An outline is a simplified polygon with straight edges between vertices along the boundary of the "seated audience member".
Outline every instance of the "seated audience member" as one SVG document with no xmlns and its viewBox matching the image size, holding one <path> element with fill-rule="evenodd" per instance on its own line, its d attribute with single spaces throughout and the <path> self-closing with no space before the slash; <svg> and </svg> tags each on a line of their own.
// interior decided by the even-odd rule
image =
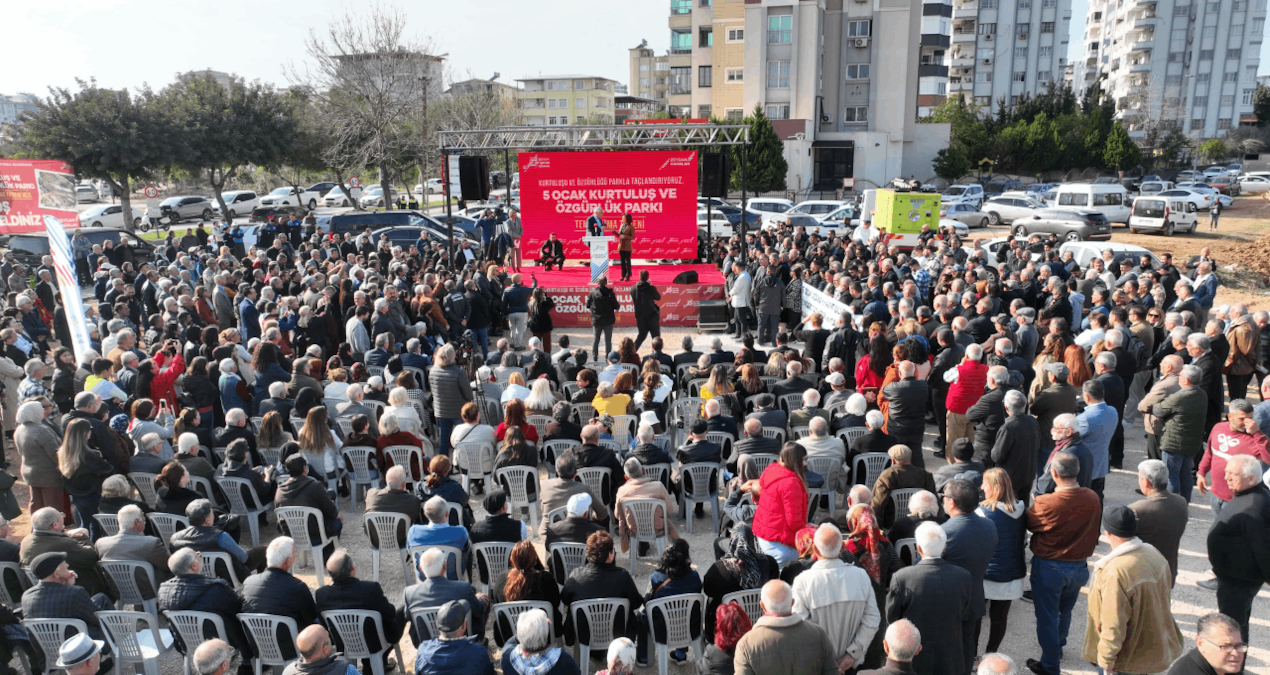
<svg viewBox="0 0 1270 675">
<path fill-rule="evenodd" d="M 145 534 L 146 524 L 145 515 L 139 507 L 130 504 L 121 509 L 117 514 L 119 529 L 117 534 L 101 538 L 94 544 L 102 560 L 136 561 L 149 563 L 155 575 L 156 582 L 161 583 L 172 576 L 167 564 L 167 550 L 159 538 Z M 138 586 L 144 598 L 153 598 L 156 588 L 151 587 L 149 575 L 137 574 Z"/>
<path fill-rule="evenodd" d="M 247 442 L 242 439 L 235 439 L 226 450 L 226 460 L 217 470 L 217 477 L 238 478 L 248 480 L 255 495 L 256 502 L 244 493 L 243 500 L 249 506 L 257 502 L 264 507 L 274 502 L 277 489 L 275 478 L 277 466 L 268 466 L 259 470 L 248 464 L 249 450 Z"/>
<path fill-rule="evenodd" d="M 461 673 L 467 675 L 494 675 L 495 671 L 487 650 L 484 645 L 465 638 L 468 628 L 469 603 L 463 600 L 456 600 L 444 604 L 437 613 L 435 625 L 439 633 L 435 638 L 419 645 L 415 668 L 416 675 L 444 675 L 448 673 Z"/>
<path fill-rule="evenodd" d="M 419 581 L 405 588 L 403 595 L 406 616 L 412 616 L 420 609 L 439 606 L 455 600 L 466 601 L 470 610 L 472 622 L 468 634 L 476 636 L 478 640 L 483 637 L 487 613 L 490 606 L 489 597 L 476 593 L 470 583 L 455 579 L 449 570 L 453 562 L 440 549 L 429 549 L 420 556 L 418 562 Z M 417 644 L 436 637 L 429 635 L 418 636 L 415 625 L 411 625 L 409 630 L 413 641 Z"/>
<path fill-rule="evenodd" d="M 482 505 L 487 514 L 484 519 L 473 525 L 469 532 L 470 543 L 498 542 L 515 543 L 529 538 L 529 530 L 525 522 L 511 518 L 508 512 L 507 493 L 499 488 L 488 492 L 482 500 Z"/>
<path fill-rule="evenodd" d="M 113 590 L 99 570 L 97 564 L 100 558 L 90 542 L 87 530 L 80 528 L 67 530 L 64 523 L 65 515 L 53 507 L 44 507 L 35 511 L 30 517 L 31 531 L 21 542 L 19 552 L 19 562 L 30 569 L 36 558 L 43 554 L 53 552 L 64 554 L 66 563 L 77 578 L 74 582 L 85 588 L 90 595 L 101 593 L 112 596 Z"/>
<path fill-rule="evenodd" d="M 582 514 L 585 520 L 593 512 L 595 522 L 605 525 L 609 522 L 608 511 L 586 483 L 575 480 L 577 469 L 576 457 L 571 453 L 565 453 L 555 459 L 556 477 L 548 479 L 542 483 L 541 505 L 542 517 L 538 530 L 540 537 L 547 534 L 549 523 L 549 515 L 554 511 L 567 505 L 575 495 L 584 494 L 588 496 L 588 512 Z"/>
<path fill-rule="evenodd" d="M 501 670 L 504 675 L 580 675 L 580 668 L 568 651 L 554 646 L 551 641 L 552 627 L 547 614 L 540 609 L 531 609 L 519 615 L 515 628 L 515 634 L 505 646 L 501 658 Z"/>
<path fill-rule="evenodd" d="M 265 547 L 256 547 L 249 551 L 244 551 L 237 543 L 233 536 L 217 525 L 218 521 L 223 523 L 224 518 L 218 519 L 211 502 L 205 499 L 197 499 L 190 503 L 184 515 L 191 524 L 188 528 L 173 533 L 169 540 L 169 547 L 174 550 L 187 547 L 200 552 L 223 552 L 229 554 L 233 562 L 235 575 L 239 579 L 243 579 L 252 571 L 259 571 L 265 561 Z"/>
<path fill-rule="evenodd" d="M 422 502 L 432 497 L 441 497 L 444 501 L 460 505 L 461 509 L 461 515 L 460 522 L 450 523 L 471 527 L 475 522 L 473 512 L 469 503 L 470 497 L 459 481 L 451 477 L 453 469 L 450 458 L 443 455 L 436 455 L 429 463 L 428 467 L 429 473 L 417 491 Z"/>
<path fill-rule="evenodd" d="M 896 516 L 893 502 L 890 498 L 891 492 L 896 489 L 917 488 L 935 492 L 934 480 L 930 473 L 916 466 L 911 463 L 912 452 L 907 446 L 897 445 L 887 450 L 893 464 L 881 473 L 874 487 L 871 505 L 878 514 L 882 525 L 888 527 L 893 524 Z"/>
<path fill-rule="evenodd" d="M 380 615 L 384 633 L 389 645 L 395 644 L 400 640 L 405 627 L 405 616 L 387 598 L 378 582 L 357 579 L 357 569 L 352 557 L 345 549 L 337 549 L 326 562 L 326 570 L 329 575 L 329 583 L 318 588 L 315 593 L 315 604 L 319 614 L 326 611 L 352 609 L 374 611 Z M 368 624 L 363 634 L 370 651 L 375 652 L 387 646 L 380 644 L 379 633 Z M 385 650 L 382 657 L 386 660 L 390 650 Z M 363 670 L 371 670 L 368 662 Z"/>
<path fill-rule="evenodd" d="M 303 453 L 297 453 L 288 458 L 284 463 L 290 480 L 280 486 L 277 501 L 279 507 L 297 506 L 317 509 L 322 514 L 322 531 L 318 529 L 319 523 L 311 520 L 308 527 L 310 540 L 316 542 L 322 541 L 322 534 L 332 538 L 339 536 L 343 523 L 339 516 L 338 508 L 324 483 L 320 483 L 309 475 L 310 468 Z M 334 543 L 326 545 L 323 551 L 324 560 L 334 549 Z"/>
<path fill-rule="evenodd" d="M 893 524 L 887 531 L 887 539 L 893 543 L 905 539 L 910 539 L 914 537 L 917 526 L 924 522 L 931 521 L 941 525 L 944 519 L 940 514 L 940 506 L 938 497 L 933 492 L 926 490 L 921 490 L 911 496 L 908 505 L 908 514 L 896 518 Z"/>
<path fill-rule="evenodd" d="M 944 487 L 953 480 L 959 477 L 965 478 L 977 486 L 981 485 L 983 474 L 987 471 L 982 462 L 972 460 L 974 453 L 973 442 L 968 438 L 959 438 L 953 442 L 951 450 L 952 462 L 938 469 L 933 476 L 937 492 L 942 492 Z"/>
<path fill-rule="evenodd" d="M 521 541 L 514 546 L 509 556 L 509 567 L 495 576 L 490 585 L 491 603 L 526 601 L 548 602 L 553 608 L 558 608 L 560 601 L 559 586 L 551 574 L 544 569 L 532 543 L 528 541 Z M 504 620 L 493 626 L 496 641 L 505 641 L 511 633 L 512 626 Z M 555 609 L 552 614 L 553 623 L 558 626 L 563 625 L 563 615 L 559 609 Z"/>
<path fill-rule="evenodd" d="M 635 634 L 636 626 L 633 615 L 644 603 L 644 598 L 639 592 L 630 574 L 622 567 L 617 566 L 615 562 L 616 553 L 612 537 L 606 532 L 597 532 L 589 536 L 586 545 L 585 564 L 572 572 L 561 591 L 561 601 L 566 608 L 577 601 L 604 598 L 624 598 L 628 600 L 631 614 L 618 618 L 618 625 L 625 626 L 627 636 Z M 589 640 L 589 632 L 578 633 L 582 627 L 575 626 L 571 620 L 566 619 L 565 636 L 567 644 L 573 644 L 574 639 Z"/>
<path fill-rule="evenodd" d="M 447 546 L 459 549 L 463 554 L 462 569 L 469 569 L 470 538 L 467 529 L 460 525 L 451 525 L 448 521 L 448 507 L 445 499 L 436 495 L 424 502 L 423 512 L 426 519 L 425 523 L 411 526 L 407 535 L 407 547 L 426 546 Z M 458 569 L 452 566 L 449 578 L 458 579 Z"/>
<path fill-rule="evenodd" d="M 290 617 L 300 626 L 308 626 L 317 622 L 319 615 L 311 592 L 307 584 L 293 576 L 291 572 L 296 558 L 295 543 L 290 537 L 282 536 L 271 541 L 266 552 L 267 569 L 244 579 L 240 595 L 242 599 L 242 612 L 270 614 Z M 279 631 L 279 638 L 284 657 L 293 658 L 298 654 L 286 631 Z"/>
<path fill-rule="evenodd" d="M 628 551 L 631 536 L 635 534 L 646 537 L 657 536 L 666 536 L 672 539 L 679 538 L 671 520 L 672 514 L 676 513 L 676 501 L 662 483 L 645 475 L 643 466 L 637 459 L 628 458 L 623 466 L 626 482 L 618 491 L 614 513 L 618 520 L 622 552 Z M 623 509 L 623 502 L 631 499 L 659 499 L 665 503 L 664 519 L 662 510 L 654 510 L 654 533 L 637 533 L 635 515 L 628 509 Z"/>
<path fill-rule="evenodd" d="M 103 593 L 90 594 L 83 586 L 76 584 L 77 575 L 70 567 L 67 554 L 59 551 L 51 551 L 40 554 L 29 561 L 28 568 L 37 581 L 35 585 L 25 591 L 21 599 L 22 617 L 28 619 L 48 618 L 55 619 L 79 619 L 87 625 L 89 634 L 94 640 L 105 640 L 104 632 L 95 612 L 114 609 L 114 602 Z"/>
<path fill-rule="evenodd" d="M 202 559 L 198 552 L 190 548 L 180 548 L 168 557 L 167 564 L 174 576 L 159 586 L 157 599 L 160 612 L 179 611 L 195 611 L 208 612 L 222 617 L 235 616 L 242 611 L 242 600 L 227 580 L 202 574 Z M 225 626 L 230 644 L 244 654 L 251 654 L 252 650 L 240 623 L 235 621 L 225 621 Z"/>
<path fill-rule="evenodd" d="M 404 467 L 394 466 L 388 470 L 385 476 L 385 488 L 370 488 L 366 494 L 366 509 L 367 513 L 378 512 L 386 512 L 399 513 L 407 516 L 409 523 L 414 524 L 422 522 L 422 504 L 418 496 L 405 489 L 407 478 Z M 399 545 L 404 545 L 406 532 L 402 531 Z"/>
</svg>

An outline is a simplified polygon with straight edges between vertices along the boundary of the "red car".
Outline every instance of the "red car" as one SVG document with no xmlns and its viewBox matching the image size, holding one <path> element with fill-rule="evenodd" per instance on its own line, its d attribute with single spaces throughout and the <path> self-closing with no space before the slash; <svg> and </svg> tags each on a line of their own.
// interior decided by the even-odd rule
<svg viewBox="0 0 1270 675">
<path fill-rule="evenodd" d="M 1241 190 L 1239 182 L 1233 177 L 1226 175 L 1225 176 L 1215 177 L 1208 180 L 1208 184 L 1222 194 L 1230 196 L 1235 196 L 1239 195 Z"/>
</svg>

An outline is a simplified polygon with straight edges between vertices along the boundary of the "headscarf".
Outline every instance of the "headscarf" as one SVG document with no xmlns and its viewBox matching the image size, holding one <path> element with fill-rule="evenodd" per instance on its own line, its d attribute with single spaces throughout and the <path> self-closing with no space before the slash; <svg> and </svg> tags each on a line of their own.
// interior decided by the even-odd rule
<svg viewBox="0 0 1270 675">
<path fill-rule="evenodd" d="M 797 531 L 794 537 L 795 547 L 798 553 L 799 557 L 803 559 L 810 558 L 814 549 L 814 542 L 815 528 L 810 527 L 806 527 Z"/>
<path fill-rule="evenodd" d="M 119 414 L 112 417 L 109 422 L 110 428 L 119 433 L 126 435 L 129 427 L 129 417 L 124 414 Z"/>
<path fill-rule="evenodd" d="M 557 647 L 550 647 L 542 652 L 534 653 L 528 653 L 524 651 L 523 646 L 518 645 L 512 651 L 510 657 L 511 663 L 515 671 L 520 675 L 544 675 L 554 667 L 559 659 L 562 650 Z"/>
<path fill-rule="evenodd" d="M 351 365 L 348 381 L 351 383 L 360 383 L 368 381 L 368 372 L 365 365 L 359 362 Z"/>
<path fill-rule="evenodd" d="M 727 568 L 738 575 L 742 590 L 758 588 L 767 581 L 765 577 L 765 562 L 758 551 L 752 530 L 748 524 L 741 523 L 734 526 L 728 553 L 722 560 Z"/>
<path fill-rule="evenodd" d="M 846 546 L 875 583 L 881 584 L 881 569 L 879 561 L 882 543 L 888 541 L 877 524 L 876 517 L 872 507 L 866 504 L 856 504 L 850 511 L 848 521 L 850 532 Z"/>
</svg>

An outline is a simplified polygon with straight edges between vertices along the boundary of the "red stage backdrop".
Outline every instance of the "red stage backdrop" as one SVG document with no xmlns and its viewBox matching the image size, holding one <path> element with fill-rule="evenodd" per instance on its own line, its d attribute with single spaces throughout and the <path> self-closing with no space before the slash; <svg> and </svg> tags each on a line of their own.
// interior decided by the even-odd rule
<svg viewBox="0 0 1270 675">
<path fill-rule="evenodd" d="M 690 285 L 671 285 L 658 289 L 662 297 L 658 303 L 660 307 L 660 327 L 692 327 L 697 325 L 700 302 L 704 300 L 718 300 L 723 298 L 722 286 Z M 586 306 L 586 300 L 593 288 L 589 286 L 552 288 L 546 291 L 556 304 L 552 314 L 553 324 L 558 328 L 591 326 L 591 312 Z M 636 325 L 630 291 L 628 287 L 613 287 L 621 305 L 616 317 L 616 325 L 620 327 L 631 327 Z"/>
<path fill-rule="evenodd" d="M 79 227 L 75 177 L 70 166 L 64 162 L 53 160 L 16 160 L 2 159 L 0 163 L 0 233 L 44 232 L 46 227 L 43 218 L 47 215 L 57 217 L 65 229 Z"/>
<path fill-rule="evenodd" d="M 571 259 L 589 259 L 589 252 L 581 240 L 585 233 L 585 222 L 597 205 L 602 209 L 606 232 L 614 235 L 623 213 L 631 213 L 637 235 L 634 241 L 633 257 L 639 259 L 694 259 L 697 253 L 696 200 L 698 189 L 698 161 L 696 151 L 632 151 L 628 152 L 579 152 L 519 153 L 521 199 L 524 233 L 522 248 L 525 259 L 539 259 L 541 246 L 553 231 L 563 241 L 566 256 Z M 618 259 L 616 239 L 610 246 L 610 259 Z"/>
</svg>

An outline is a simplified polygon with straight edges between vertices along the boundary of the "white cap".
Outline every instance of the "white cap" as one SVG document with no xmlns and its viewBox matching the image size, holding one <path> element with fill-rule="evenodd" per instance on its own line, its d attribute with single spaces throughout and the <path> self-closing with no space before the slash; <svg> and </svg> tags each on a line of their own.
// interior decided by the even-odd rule
<svg viewBox="0 0 1270 675">
<path fill-rule="evenodd" d="M 571 516 L 585 516 L 590 509 L 592 503 L 592 499 L 590 495 L 586 493 L 581 493 L 571 496 L 567 503 L 566 512 Z"/>
</svg>

